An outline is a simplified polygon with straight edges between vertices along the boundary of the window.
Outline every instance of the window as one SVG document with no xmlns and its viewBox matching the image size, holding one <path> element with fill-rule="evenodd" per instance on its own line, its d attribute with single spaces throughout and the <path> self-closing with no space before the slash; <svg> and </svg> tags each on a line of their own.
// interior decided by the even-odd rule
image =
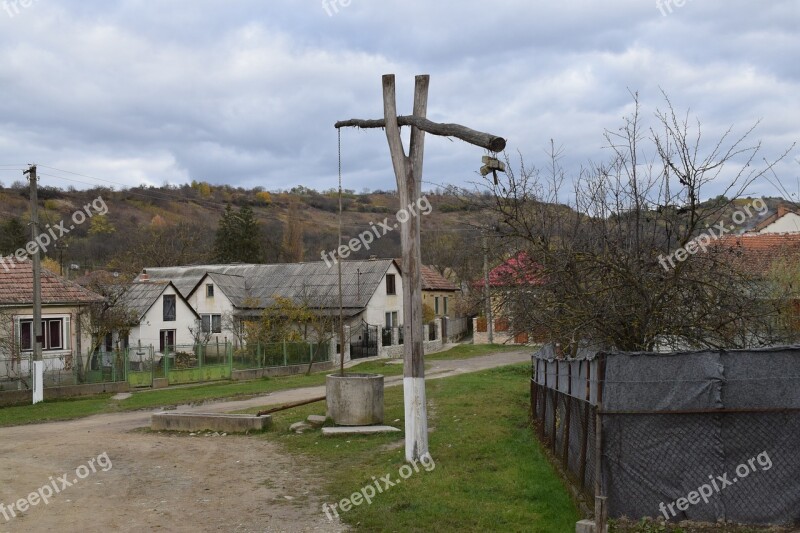
<svg viewBox="0 0 800 533">
<path fill-rule="evenodd" d="M 163 298 L 163 321 L 176 321 L 176 295 L 165 295 Z"/>
<path fill-rule="evenodd" d="M 386 328 L 398 327 L 398 312 L 385 312 L 386 322 Z"/>
<path fill-rule="evenodd" d="M 439 315 L 440 313 L 440 299 L 437 295 L 435 298 L 435 315 Z"/>
<path fill-rule="evenodd" d="M 160 330 L 160 336 L 159 351 L 163 354 L 167 353 L 167 351 L 173 351 L 175 347 L 176 330 Z"/>
<path fill-rule="evenodd" d="M 207 314 L 201 316 L 202 322 L 202 329 L 203 333 L 221 333 L 222 330 L 221 325 L 221 315 L 218 314 L 214 315 Z"/>
<path fill-rule="evenodd" d="M 206 287 L 206 292 L 207 298 L 213 298 L 214 296 L 214 285 L 212 284 L 207 284 Z"/>
<path fill-rule="evenodd" d="M 387 274 L 386 279 L 386 289 L 387 295 L 396 295 L 396 291 L 395 276 L 394 274 Z"/>
<path fill-rule="evenodd" d="M 58 318 L 56 319 L 42 319 L 42 351 L 60 350 L 64 349 L 64 318 Z M 20 333 L 19 335 L 21 351 L 33 351 L 34 345 L 34 340 L 33 321 L 30 319 L 20 321 Z"/>
<path fill-rule="evenodd" d="M 444 297 L 443 300 L 443 313 L 444 315 L 448 315 L 448 297 Z"/>
</svg>

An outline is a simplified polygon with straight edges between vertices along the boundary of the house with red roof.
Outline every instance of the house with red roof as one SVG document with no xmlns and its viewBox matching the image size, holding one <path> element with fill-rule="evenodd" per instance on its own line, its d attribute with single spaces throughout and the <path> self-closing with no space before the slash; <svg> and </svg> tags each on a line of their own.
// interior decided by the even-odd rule
<svg viewBox="0 0 800 533">
<path fill-rule="evenodd" d="M 512 327 L 513 319 L 506 305 L 506 296 L 509 291 L 521 290 L 544 284 L 545 280 L 541 265 L 534 260 L 525 252 L 519 252 L 492 269 L 488 273 L 488 280 L 493 319 L 489 325 L 485 317 L 474 319 L 474 344 L 489 344 L 489 327 L 492 331 L 493 343 L 498 344 L 527 344 L 530 340 L 528 332 L 514 332 Z M 473 283 L 473 287 L 479 291 L 485 289 L 485 280 L 478 280 Z"/>
<path fill-rule="evenodd" d="M 428 305 L 434 312 L 436 318 L 451 317 L 455 316 L 455 301 L 461 292 L 460 288 L 454 283 L 446 278 L 433 267 L 426 265 L 422 265 L 420 273 L 422 282 L 422 291 L 423 305 Z"/>
<path fill-rule="evenodd" d="M 0 384 L 5 388 L 29 387 L 32 355 L 34 346 L 33 307 L 33 264 L 27 259 L 21 261 L 14 258 L 5 258 L 0 267 Z M 76 352 L 90 345 L 91 340 L 86 333 L 81 331 L 81 316 L 91 304 L 103 302 L 102 296 L 42 268 L 41 275 L 42 317 L 42 351 L 46 377 L 59 377 L 62 373 L 67 379 L 72 377 Z"/>
</svg>

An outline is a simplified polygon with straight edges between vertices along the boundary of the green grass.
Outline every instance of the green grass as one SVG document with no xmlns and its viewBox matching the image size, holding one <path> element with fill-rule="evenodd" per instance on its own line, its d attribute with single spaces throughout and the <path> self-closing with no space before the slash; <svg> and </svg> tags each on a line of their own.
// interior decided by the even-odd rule
<svg viewBox="0 0 800 533">
<path fill-rule="evenodd" d="M 31 405 L 0 408 L 0 427 L 27 424 L 34 422 L 43 422 L 74 419 L 92 415 L 104 411 L 110 402 L 110 395 L 105 394 L 86 399 L 65 400 L 44 402 L 36 405 Z"/>
<path fill-rule="evenodd" d="M 73 419 L 101 413 L 163 407 L 231 398 L 243 398 L 290 389 L 324 385 L 326 376 L 331 370 L 308 375 L 268 378 L 246 382 L 222 382 L 171 388 L 160 390 L 144 390 L 135 392 L 131 398 L 121 401 L 110 400 L 110 395 L 102 395 L 89 398 L 49 401 L 36 405 L 0 408 L 0 427 L 24 424 Z M 432 360 L 468 358 L 507 350 L 509 347 L 462 345 L 448 351 L 428 356 Z M 382 360 L 361 363 L 346 370 L 350 372 L 379 373 L 387 376 L 403 375 L 403 364 L 391 364 Z"/>
<path fill-rule="evenodd" d="M 425 359 L 429 361 L 436 360 L 445 360 L 468 359 L 476 357 L 508 352 L 525 351 L 532 353 L 537 349 L 535 347 L 523 346 L 501 345 L 496 344 L 486 345 L 462 344 L 443 352 L 439 352 L 426 356 Z"/>
<path fill-rule="evenodd" d="M 363 504 L 340 516 L 357 531 L 381 532 L 514 531 L 540 533 L 562 533 L 574 530 L 579 515 L 565 488 L 550 466 L 534 437 L 528 421 L 529 397 L 529 365 L 515 365 L 483 372 L 427 382 L 431 453 L 436 467 L 429 473 L 422 468 L 402 483 L 376 496 L 371 505 Z M 328 502 L 334 504 L 389 473 L 397 480 L 399 469 L 404 463 L 403 438 L 396 435 L 336 438 L 322 438 L 318 432 L 297 435 L 288 432 L 288 426 L 310 414 L 323 414 L 324 407 L 310 405 L 274 414 L 274 429 L 260 437 L 283 443 L 289 452 L 313 457 L 320 466 L 320 471 L 329 481 L 325 488 Z M 387 423 L 403 428 L 402 388 L 394 387 L 385 389 L 385 416 Z"/>
</svg>

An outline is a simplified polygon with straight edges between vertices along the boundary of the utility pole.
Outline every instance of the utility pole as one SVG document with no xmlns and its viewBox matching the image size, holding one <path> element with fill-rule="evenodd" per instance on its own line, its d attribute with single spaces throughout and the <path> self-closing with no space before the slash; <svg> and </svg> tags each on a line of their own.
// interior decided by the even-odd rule
<svg viewBox="0 0 800 533">
<path fill-rule="evenodd" d="M 34 336 L 33 343 L 33 361 L 32 365 L 33 385 L 33 404 L 43 401 L 43 377 L 42 344 L 43 337 L 42 328 L 41 281 L 41 266 L 38 248 L 32 257 L 33 269 L 33 332 Z M 31 232 L 31 243 L 37 243 L 39 235 L 38 204 L 38 182 L 36 165 L 31 165 L 29 169 L 23 173 L 29 176 L 30 186 Z"/>
<path fill-rule="evenodd" d="M 489 344 L 493 344 L 493 325 L 492 307 L 488 263 L 488 248 L 487 229 L 483 228 L 482 236 L 483 238 L 483 264 L 485 310 L 487 327 L 488 339 Z"/>
<path fill-rule="evenodd" d="M 42 361 L 42 342 L 41 279 L 41 263 L 40 256 L 37 248 L 37 253 L 32 254 L 33 272 L 33 308 L 34 352 L 34 361 Z M 31 165 L 29 169 L 24 173 L 29 176 L 30 188 L 31 230 L 31 243 L 37 243 L 39 235 L 38 204 L 38 186 L 37 169 L 36 165 Z"/>
</svg>

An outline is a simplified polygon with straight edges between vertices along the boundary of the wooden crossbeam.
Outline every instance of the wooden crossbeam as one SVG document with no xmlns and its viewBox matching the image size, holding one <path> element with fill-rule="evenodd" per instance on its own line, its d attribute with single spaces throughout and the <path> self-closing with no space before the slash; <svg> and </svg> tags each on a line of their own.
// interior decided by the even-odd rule
<svg viewBox="0 0 800 533">
<path fill-rule="evenodd" d="M 454 137 L 473 145 L 481 147 L 493 152 L 500 152 L 504 150 L 506 145 L 506 139 L 495 135 L 474 130 L 463 125 L 447 123 L 436 123 L 425 118 L 413 116 L 397 116 L 397 126 L 412 126 L 430 134 L 447 137 Z M 373 128 L 386 128 L 386 119 L 349 119 L 351 120 L 340 121 L 335 124 L 335 128 L 353 127 L 366 129 Z"/>
</svg>

